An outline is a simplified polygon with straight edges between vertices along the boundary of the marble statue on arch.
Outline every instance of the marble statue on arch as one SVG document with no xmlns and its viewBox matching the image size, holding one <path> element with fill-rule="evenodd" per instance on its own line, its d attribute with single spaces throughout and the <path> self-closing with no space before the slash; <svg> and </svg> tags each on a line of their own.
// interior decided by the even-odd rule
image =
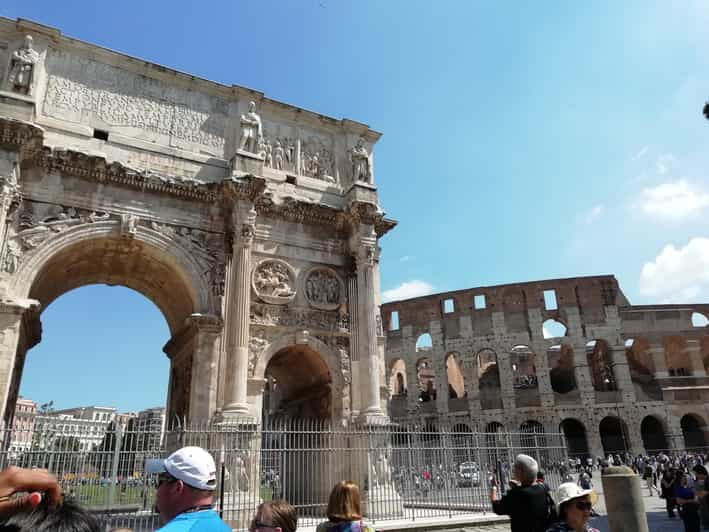
<svg viewBox="0 0 709 532">
<path fill-rule="evenodd" d="M 241 115 L 241 126 L 240 149 L 246 151 L 253 153 L 257 153 L 257 148 L 262 141 L 263 137 L 263 130 L 260 116 L 256 112 L 256 104 L 252 100 L 249 104 L 249 112 Z"/>
<path fill-rule="evenodd" d="M 26 35 L 23 45 L 13 53 L 8 76 L 8 83 L 10 90 L 23 94 L 29 94 L 31 90 L 33 81 L 35 65 L 39 58 L 39 53 L 32 48 L 33 43 L 33 39 L 31 35 Z"/>
</svg>

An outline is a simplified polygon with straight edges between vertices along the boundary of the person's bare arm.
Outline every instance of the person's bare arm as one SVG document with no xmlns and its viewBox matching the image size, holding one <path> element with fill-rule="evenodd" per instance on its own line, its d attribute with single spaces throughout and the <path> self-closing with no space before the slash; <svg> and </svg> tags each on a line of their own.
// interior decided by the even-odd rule
<svg viewBox="0 0 709 532">
<path fill-rule="evenodd" d="M 24 469 L 12 466 L 0 471 L 0 515 L 10 514 L 28 506 L 37 506 L 41 501 L 43 493 L 47 498 L 50 506 L 56 506 L 62 503 L 62 491 L 55 476 L 45 470 L 35 469 Z M 27 495 L 15 498 L 11 496 L 17 493 L 27 493 Z"/>
</svg>

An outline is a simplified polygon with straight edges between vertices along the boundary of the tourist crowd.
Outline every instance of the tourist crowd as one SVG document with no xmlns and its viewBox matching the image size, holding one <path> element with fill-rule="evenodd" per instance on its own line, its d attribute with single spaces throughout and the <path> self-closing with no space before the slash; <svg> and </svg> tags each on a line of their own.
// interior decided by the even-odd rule
<svg viewBox="0 0 709 532">
<path fill-rule="evenodd" d="M 553 493 L 535 459 L 521 453 L 513 463 L 504 468 L 506 486 L 502 485 L 501 467 L 489 477 L 491 505 L 495 513 L 510 516 L 511 532 L 599 532 L 588 524 L 598 498 L 591 481 L 594 466 L 600 469 L 616 465 L 627 465 L 641 475 L 649 492 L 665 499 L 668 516 L 674 518 L 677 510 L 687 532 L 698 532 L 700 528 L 709 529 L 709 476 L 704 465 L 705 455 L 690 453 L 669 455 L 663 453 L 655 456 L 610 456 L 596 461 L 575 459 L 550 465 L 562 474 L 562 482 Z M 217 479 L 215 462 L 207 451 L 199 447 L 184 447 L 152 465 L 157 476 L 155 502 L 163 525 L 157 532 L 227 532 L 231 529 L 213 508 Z M 0 532 L 104 532 L 94 515 L 64 496 L 56 478 L 46 471 L 10 467 L 0 472 Z M 317 527 L 317 532 L 374 532 L 372 526 L 365 521 L 362 514 L 359 487 L 351 481 L 339 481 L 332 490 L 327 505 L 327 520 Z M 274 532 L 295 532 L 297 527 L 296 509 L 285 500 L 272 500 L 259 505 L 249 527 L 249 531 Z M 112 532 L 130 532 L 128 528 Z M 572 471 L 578 475 L 574 482 Z"/>
</svg>

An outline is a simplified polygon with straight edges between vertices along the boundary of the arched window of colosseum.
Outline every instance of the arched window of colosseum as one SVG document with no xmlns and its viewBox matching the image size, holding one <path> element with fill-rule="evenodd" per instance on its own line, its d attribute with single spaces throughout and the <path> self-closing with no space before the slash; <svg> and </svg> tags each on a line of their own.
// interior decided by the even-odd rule
<svg viewBox="0 0 709 532">
<path fill-rule="evenodd" d="M 483 349 L 477 355 L 477 367 L 478 375 L 479 395 L 483 409 L 489 409 L 502 408 L 500 379 L 496 353 L 489 349 Z"/>
<path fill-rule="evenodd" d="M 655 453 L 662 450 L 667 450 L 669 447 L 665 434 L 665 429 L 661 421 L 655 416 L 649 415 L 644 418 L 641 423 L 641 436 L 645 450 L 649 453 Z"/>
<path fill-rule="evenodd" d="M 689 376 L 692 374 L 691 367 L 691 361 L 688 353 L 686 349 L 686 342 L 684 338 L 678 337 L 666 337 L 664 342 L 665 352 L 665 357 L 669 375 L 672 376 Z"/>
<path fill-rule="evenodd" d="M 446 358 L 446 365 L 449 399 L 463 398 L 465 395 L 464 377 L 460 366 L 458 353 L 449 353 Z"/>
<path fill-rule="evenodd" d="M 585 426 L 579 420 L 572 418 L 566 418 L 561 422 L 560 429 L 564 434 L 567 446 L 569 457 L 575 457 L 584 458 L 588 456 L 589 452 Z"/>
<path fill-rule="evenodd" d="M 653 358 L 649 351 L 649 342 L 644 338 L 638 337 L 625 340 L 625 344 L 629 370 L 632 382 L 633 382 L 638 400 L 642 401 L 657 400 L 662 400 L 662 393 L 661 388 L 655 377 L 655 366 Z"/>
<path fill-rule="evenodd" d="M 510 352 L 510 361 L 513 378 L 513 385 L 515 389 L 532 389 L 538 387 L 534 352 L 527 345 L 516 345 Z"/>
<path fill-rule="evenodd" d="M 417 361 L 416 366 L 418 382 L 419 398 L 419 402 L 425 402 L 434 401 L 436 398 L 435 371 L 431 359 L 427 357 L 422 357 Z"/>
<path fill-rule="evenodd" d="M 471 428 L 466 424 L 460 423 L 453 426 L 452 444 L 454 452 L 454 461 L 459 464 L 466 461 L 476 461 L 473 454 L 473 450 L 476 446 L 471 433 Z"/>
<path fill-rule="evenodd" d="M 709 326 L 709 320 L 705 314 L 697 312 L 692 312 L 691 318 L 692 326 L 698 328 L 705 328 Z"/>
<path fill-rule="evenodd" d="M 440 435 L 438 428 L 434 425 L 429 423 L 425 426 L 421 435 L 421 439 L 423 446 L 425 464 L 429 466 L 436 466 L 443 463 L 443 457 L 444 449 L 442 449 Z"/>
<path fill-rule="evenodd" d="M 596 391 L 617 391 L 617 384 L 613 369 L 612 355 L 608 343 L 604 340 L 591 340 L 586 345 L 586 350 L 587 360 L 592 379 L 593 386 Z"/>
<path fill-rule="evenodd" d="M 542 330 L 543 335 L 544 339 L 548 339 L 559 338 L 565 337 L 567 332 L 567 328 L 562 322 L 552 319 L 548 319 L 543 323 Z"/>
<path fill-rule="evenodd" d="M 629 439 L 626 425 L 621 419 L 615 416 L 607 416 L 600 421 L 599 428 L 600 436 L 605 455 L 625 452 L 628 448 Z"/>
<path fill-rule="evenodd" d="M 682 430 L 685 448 L 689 451 L 694 450 L 701 452 L 706 452 L 707 438 L 707 425 L 705 420 L 700 416 L 696 414 L 686 414 L 681 418 L 680 423 Z"/>
<path fill-rule="evenodd" d="M 574 368 L 574 357 L 573 350 L 570 346 L 562 344 L 558 344 L 550 347 L 547 354 L 551 386 L 554 392 L 561 394 L 566 394 L 577 389 Z"/>
<path fill-rule="evenodd" d="M 505 432 L 504 427 L 501 423 L 493 421 L 488 423 L 485 427 L 485 445 L 487 449 L 487 455 L 488 463 L 494 463 L 506 457 L 508 444 Z"/>
<path fill-rule="evenodd" d="M 540 463 L 548 463 L 548 454 L 546 438 L 544 428 L 542 424 L 535 420 L 527 420 L 520 425 L 520 446 L 523 452 L 533 457 Z"/>
<path fill-rule="evenodd" d="M 395 359 L 390 366 L 390 374 L 389 387 L 391 396 L 398 397 L 404 396 L 407 394 L 406 371 L 406 366 L 404 360 L 400 359 Z"/>
<path fill-rule="evenodd" d="M 416 344 L 416 352 L 428 351 L 432 351 L 432 339 L 430 333 L 422 333 L 418 338 Z"/>
</svg>

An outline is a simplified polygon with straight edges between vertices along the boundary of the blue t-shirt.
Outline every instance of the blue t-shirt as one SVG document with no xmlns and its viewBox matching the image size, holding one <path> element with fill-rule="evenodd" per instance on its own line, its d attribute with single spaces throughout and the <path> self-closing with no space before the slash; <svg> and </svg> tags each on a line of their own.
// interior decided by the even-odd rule
<svg viewBox="0 0 709 532">
<path fill-rule="evenodd" d="M 155 532 L 232 532 L 232 530 L 219 516 L 214 510 L 205 510 L 204 511 L 184 513 L 178 515 L 161 528 Z"/>
</svg>

